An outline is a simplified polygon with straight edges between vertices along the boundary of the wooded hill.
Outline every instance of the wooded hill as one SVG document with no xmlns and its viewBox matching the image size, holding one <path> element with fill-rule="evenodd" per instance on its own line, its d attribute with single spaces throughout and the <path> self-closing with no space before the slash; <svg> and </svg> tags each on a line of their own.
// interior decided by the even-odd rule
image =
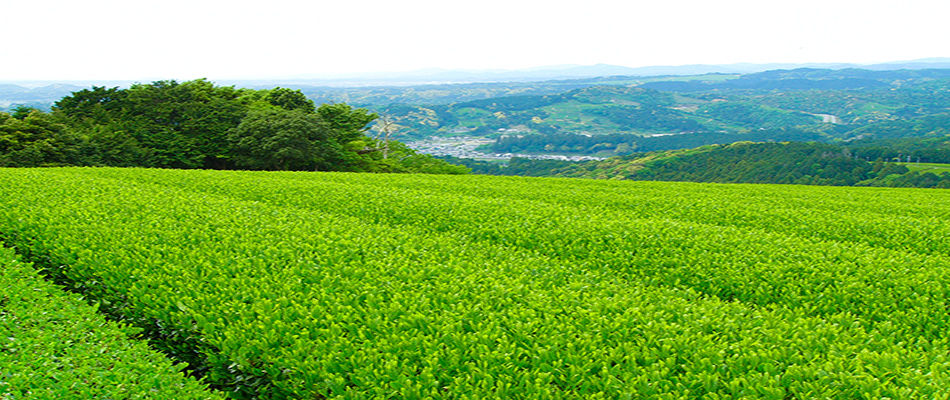
<svg viewBox="0 0 950 400">
<path fill-rule="evenodd" d="M 887 71 L 798 69 L 736 76 L 708 75 L 685 81 L 656 81 L 643 83 L 597 84 L 553 94 L 508 96 L 435 105 L 403 104 L 370 106 L 373 110 L 390 115 L 405 128 L 400 132 L 408 137 L 467 135 L 504 138 L 490 151 L 615 155 L 658 148 L 649 145 L 649 137 L 672 135 L 662 149 L 688 148 L 698 145 L 749 140 L 802 140 L 794 136 L 806 135 L 825 141 L 914 136 L 945 132 L 950 106 L 950 70 L 913 70 Z M 747 135 L 763 129 L 784 129 L 792 135 L 716 137 L 716 135 Z M 577 144 L 564 144 L 564 135 L 576 135 Z"/>
<path fill-rule="evenodd" d="M 0 167 L 64 166 L 100 166 L 272 170 L 305 170 L 379 172 L 466 173 L 465 169 L 415 152 L 397 141 L 388 140 L 385 134 L 369 134 L 370 125 L 378 114 L 344 104 L 324 104 L 318 107 L 298 90 L 283 88 L 256 90 L 216 86 L 205 79 L 185 82 L 165 81 L 134 85 L 128 89 L 97 87 L 77 91 L 55 103 L 50 113 L 26 107 L 18 107 L 12 114 L 0 113 Z"/>
<path fill-rule="evenodd" d="M 950 188 L 950 173 L 908 176 L 910 163 L 885 162 L 882 158 L 870 162 L 845 147 L 815 143 L 788 142 L 784 143 L 758 143 L 739 142 L 726 145 L 712 145 L 689 150 L 678 150 L 650 153 L 633 157 L 624 157 L 594 164 L 578 164 L 552 171 L 555 176 L 594 177 L 622 177 L 629 180 L 645 180 L 742 183 L 798 184 L 812 185 L 855 186 L 932 187 Z"/>
<path fill-rule="evenodd" d="M 684 150 L 671 150 L 640 153 L 616 157 L 601 161 L 575 162 L 552 160 L 533 160 L 514 158 L 507 165 L 454 158 L 446 158 L 451 162 L 469 166 L 475 174 L 498 175 L 566 177 L 608 179 L 740 183 L 790 184 L 809 185 L 950 188 L 950 138 L 944 138 L 867 141 L 846 146 L 811 142 L 776 142 L 768 143 L 738 142 L 725 145 L 710 145 Z"/>
</svg>

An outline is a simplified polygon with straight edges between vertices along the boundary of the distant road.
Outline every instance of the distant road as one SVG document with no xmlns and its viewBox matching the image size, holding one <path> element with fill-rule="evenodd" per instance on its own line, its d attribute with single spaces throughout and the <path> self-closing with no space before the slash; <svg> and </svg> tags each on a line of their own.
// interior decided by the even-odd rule
<svg viewBox="0 0 950 400">
<path fill-rule="evenodd" d="M 824 123 L 841 124 L 840 120 L 837 116 L 828 114 L 811 114 L 817 116 L 822 117 Z"/>
</svg>

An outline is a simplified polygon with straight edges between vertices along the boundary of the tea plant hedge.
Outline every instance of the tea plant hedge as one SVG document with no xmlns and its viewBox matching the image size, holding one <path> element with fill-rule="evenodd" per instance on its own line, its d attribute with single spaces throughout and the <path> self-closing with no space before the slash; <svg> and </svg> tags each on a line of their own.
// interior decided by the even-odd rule
<svg viewBox="0 0 950 400">
<path fill-rule="evenodd" d="M 0 197 L 0 233 L 49 276 L 95 300 L 102 311 L 144 330 L 154 346 L 193 366 L 194 371 L 235 398 L 671 398 L 724 399 L 757 398 L 950 398 L 948 327 L 950 198 L 935 190 L 591 181 L 472 176 L 435 176 L 63 168 L 0 170 L 0 185 L 13 196 Z"/>
<path fill-rule="evenodd" d="M 184 377 L 182 364 L 175 365 L 166 357 L 148 348 L 146 343 L 132 339 L 138 329 L 108 321 L 76 295 L 63 292 L 60 288 L 44 280 L 32 267 L 17 260 L 12 249 L 0 248 L 0 399 L 225 399 L 223 395 L 212 392 L 192 378 Z"/>
</svg>

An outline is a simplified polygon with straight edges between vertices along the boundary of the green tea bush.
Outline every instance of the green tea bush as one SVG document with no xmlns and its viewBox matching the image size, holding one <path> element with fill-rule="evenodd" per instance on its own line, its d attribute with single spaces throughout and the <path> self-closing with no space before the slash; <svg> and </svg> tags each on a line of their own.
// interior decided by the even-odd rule
<svg viewBox="0 0 950 400">
<path fill-rule="evenodd" d="M 177 364 L 151 349 L 143 342 L 132 339 L 139 329 L 107 320 L 79 297 L 45 281 L 32 267 L 17 260 L 12 249 L 0 248 L 0 399 L 224 399 L 222 395 L 208 390 L 206 385 L 183 375 L 184 364 Z"/>
<path fill-rule="evenodd" d="M 235 398 L 703 398 L 944 398 L 950 397 L 950 347 L 946 333 L 948 282 L 944 215 L 950 206 L 933 191 L 683 184 L 462 177 L 383 176 L 339 173 L 267 173 L 114 169 L 0 170 L 0 183 L 18 196 L 0 198 L 0 232 L 45 270 L 99 304 L 100 309 L 142 329 L 160 349 L 188 362 Z"/>
</svg>

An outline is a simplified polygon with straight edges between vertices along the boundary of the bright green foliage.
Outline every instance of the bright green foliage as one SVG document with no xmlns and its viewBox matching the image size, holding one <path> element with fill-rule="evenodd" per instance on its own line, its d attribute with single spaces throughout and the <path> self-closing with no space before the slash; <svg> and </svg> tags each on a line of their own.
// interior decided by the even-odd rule
<svg viewBox="0 0 950 400">
<path fill-rule="evenodd" d="M 236 398 L 671 398 L 705 399 L 872 398 L 947 399 L 950 395 L 950 321 L 946 311 L 950 296 L 950 209 L 943 191 L 507 178 L 496 177 L 98 169 L 0 170 L 0 184 L 16 196 L 0 197 L 0 231 L 50 273 L 99 302 L 101 309 L 143 328 L 158 346 L 195 366 Z"/>
<path fill-rule="evenodd" d="M 29 265 L 18 262 L 12 249 L 0 248 L 0 399 L 215 399 L 224 398 L 191 378 L 186 378 L 181 371 L 185 365 L 174 365 L 164 356 L 148 348 L 144 343 L 129 339 L 138 329 L 108 321 L 75 295 L 64 293 L 58 288 L 42 279 Z"/>
<path fill-rule="evenodd" d="M 342 104 L 324 104 L 317 108 L 316 112 L 329 126 L 336 133 L 332 134 L 344 142 L 360 139 L 368 125 L 377 118 L 377 114 L 373 113 L 369 113 L 366 109 L 353 109 L 350 105 Z"/>
<path fill-rule="evenodd" d="M 300 90 L 296 90 L 278 87 L 270 90 L 261 91 L 266 93 L 264 97 L 267 102 L 273 105 L 289 110 L 299 110 L 308 113 L 316 112 L 316 108 L 312 100 L 308 99 Z"/>
<path fill-rule="evenodd" d="M 390 158 L 376 154 L 382 144 L 365 133 L 378 114 L 344 104 L 325 104 L 318 107 L 299 90 L 280 88 L 257 90 L 217 86 L 204 79 L 182 82 L 172 80 L 134 85 L 128 89 L 95 87 L 78 91 L 58 101 L 49 114 L 21 107 L 11 115 L 0 113 L 0 167 L 69 166 L 89 166 L 148 167 L 186 169 L 315 170 L 328 171 L 447 173 L 467 173 L 467 169 L 453 166 L 442 160 L 420 155 L 404 146 Z"/>
<path fill-rule="evenodd" d="M 72 158 L 72 153 L 76 150 L 67 148 L 74 140 L 70 136 L 65 126 L 52 120 L 48 114 L 27 108 L 19 108 L 11 115 L 0 112 L 0 167 L 17 166 L 31 167 L 68 164 Z"/>
</svg>

